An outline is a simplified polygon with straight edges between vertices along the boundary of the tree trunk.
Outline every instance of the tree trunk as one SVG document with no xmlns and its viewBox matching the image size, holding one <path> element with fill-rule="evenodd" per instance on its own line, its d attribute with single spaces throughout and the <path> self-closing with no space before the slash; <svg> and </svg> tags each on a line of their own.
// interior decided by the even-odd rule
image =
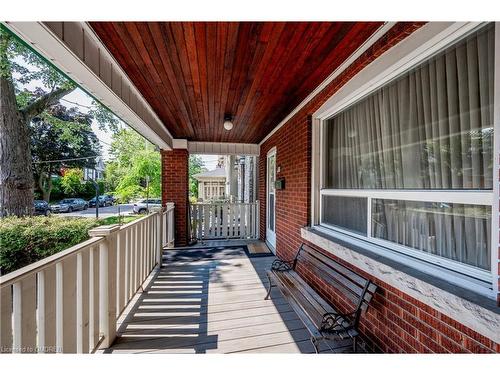
<svg viewBox="0 0 500 375">
<path fill-rule="evenodd" d="M 34 202 L 32 162 L 30 147 L 29 129 L 26 123 L 25 117 L 18 111 L 12 78 L 4 74 L 0 74 L 0 217 L 11 215 L 21 216 L 32 215 L 34 210 Z"/>
<path fill-rule="evenodd" d="M 50 169 L 46 170 L 41 170 L 38 182 L 39 187 L 42 192 L 43 198 L 41 198 L 47 202 L 50 202 L 50 199 L 51 191 L 53 187 L 51 175 L 52 174 Z"/>
</svg>

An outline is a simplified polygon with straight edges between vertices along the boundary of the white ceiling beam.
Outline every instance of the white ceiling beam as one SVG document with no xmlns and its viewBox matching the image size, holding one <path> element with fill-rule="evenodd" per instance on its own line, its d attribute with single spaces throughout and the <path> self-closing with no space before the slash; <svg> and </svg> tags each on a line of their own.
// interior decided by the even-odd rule
<svg viewBox="0 0 500 375">
<path fill-rule="evenodd" d="M 239 155 L 258 156 L 260 152 L 260 146 L 257 144 L 237 143 L 215 142 L 188 142 L 188 150 L 190 154 L 222 155 Z"/>
</svg>

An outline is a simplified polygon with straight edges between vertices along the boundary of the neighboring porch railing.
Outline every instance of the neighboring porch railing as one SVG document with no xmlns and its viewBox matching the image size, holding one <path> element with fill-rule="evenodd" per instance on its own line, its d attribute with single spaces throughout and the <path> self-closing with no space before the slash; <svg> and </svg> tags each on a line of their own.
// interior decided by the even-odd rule
<svg viewBox="0 0 500 375">
<path fill-rule="evenodd" d="M 116 336 L 116 320 L 156 265 L 161 263 L 163 245 L 173 245 L 173 217 L 174 205 L 170 203 L 160 210 L 123 226 L 115 225 L 103 226 L 93 229 L 89 233 L 93 238 L 54 255 L 1 277 L 0 282 L 0 352 L 27 353 L 59 352 L 70 353 L 87 353 L 110 346 Z"/>
<path fill-rule="evenodd" d="M 190 205 L 190 212 L 191 234 L 192 238 L 200 240 L 209 239 L 221 239 L 228 238 L 253 239 L 259 237 L 259 204 L 257 200 L 255 203 L 198 203 Z"/>
</svg>

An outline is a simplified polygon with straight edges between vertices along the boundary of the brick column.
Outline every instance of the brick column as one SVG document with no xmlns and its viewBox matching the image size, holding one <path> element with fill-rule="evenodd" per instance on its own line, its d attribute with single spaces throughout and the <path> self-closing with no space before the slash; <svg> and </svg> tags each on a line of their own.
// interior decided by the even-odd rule
<svg viewBox="0 0 500 375">
<path fill-rule="evenodd" d="M 175 205 L 175 246 L 186 246 L 188 243 L 188 193 L 189 189 L 188 174 L 189 152 L 185 149 L 174 149 L 170 151 L 161 150 L 162 160 L 162 204 L 164 205 L 168 202 L 173 202 Z"/>
</svg>

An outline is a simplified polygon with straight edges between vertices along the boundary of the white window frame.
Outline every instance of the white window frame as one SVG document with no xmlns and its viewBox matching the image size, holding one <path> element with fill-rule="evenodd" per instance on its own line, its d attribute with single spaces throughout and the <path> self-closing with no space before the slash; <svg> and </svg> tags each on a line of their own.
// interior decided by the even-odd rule
<svg viewBox="0 0 500 375">
<path fill-rule="evenodd" d="M 383 255 L 411 266 L 425 272 L 443 270 L 447 272 L 433 272 L 437 277 L 441 276 L 455 284 L 471 289 L 495 299 L 498 291 L 498 281 L 499 214 L 499 184 L 500 120 L 500 22 L 495 23 L 494 141 L 493 190 L 404 190 L 352 189 L 322 189 L 324 172 L 323 157 L 325 146 L 324 130 L 327 120 L 407 71 L 485 24 L 472 22 L 443 23 L 435 22 L 427 24 L 374 61 L 349 81 L 313 114 L 311 200 L 311 214 L 312 226 L 329 235 L 344 240 L 352 238 L 355 243 L 378 254 L 385 248 Z M 372 200 L 376 198 L 412 201 L 438 202 L 485 205 L 490 206 L 492 211 L 491 250 L 491 270 L 486 270 L 405 246 L 387 240 L 371 237 L 371 214 Z M 362 235 L 321 222 L 322 214 L 322 199 L 323 195 L 330 196 L 363 197 L 367 199 L 367 236 Z M 450 278 L 450 271 L 458 273 Z M 408 263 L 408 257 L 413 259 Z"/>
</svg>

